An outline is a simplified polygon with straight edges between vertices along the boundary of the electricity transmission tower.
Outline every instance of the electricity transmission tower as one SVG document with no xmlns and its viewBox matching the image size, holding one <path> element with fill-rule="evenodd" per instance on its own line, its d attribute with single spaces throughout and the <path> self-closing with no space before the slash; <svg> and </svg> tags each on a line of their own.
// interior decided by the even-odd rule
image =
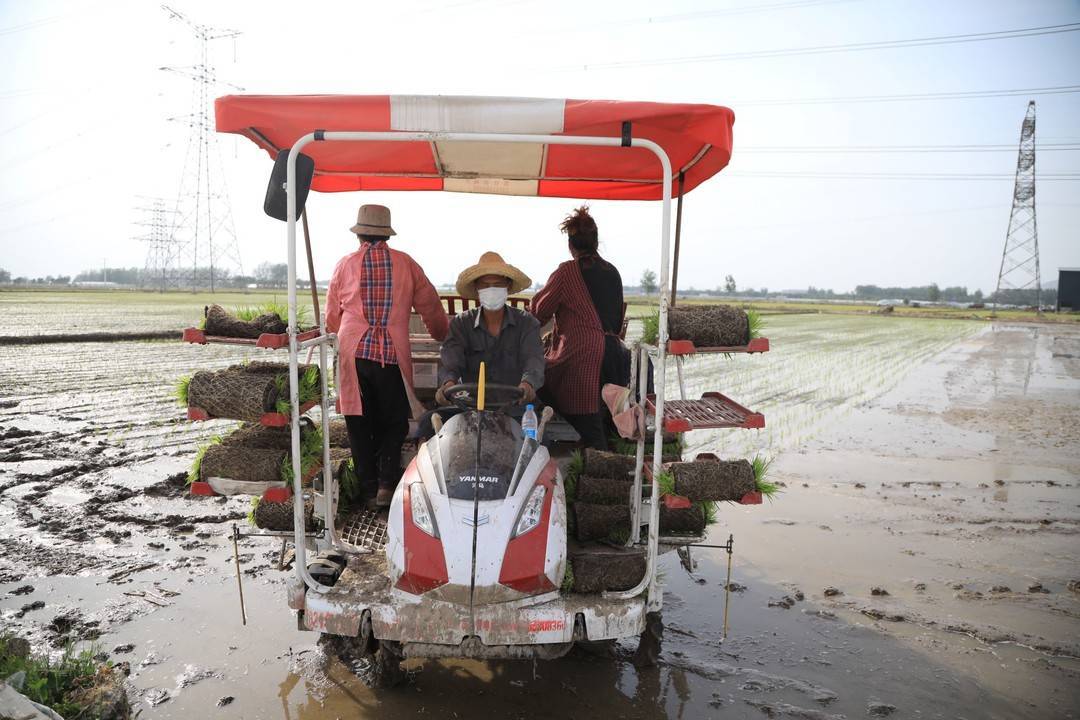
<svg viewBox="0 0 1080 720">
<path fill-rule="evenodd" d="M 235 270 L 238 275 L 244 274 L 215 131 L 211 123 L 210 104 L 214 87 L 221 84 L 237 89 L 243 89 L 218 80 L 215 69 L 209 59 L 209 45 L 211 41 L 238 37 L 239 31 L 220 29 L 196 23 L 183 14 L 166 5 L 161 5 L 171 18 L 184 23 L 192 33 L 199 46 L 198 61 L 193 66 L 160 68 L 192 79 L 192 107 L 189 114 L 168 119 L 188 125 L 189 137 L 173 218 L 171 236 L 183 249 L 185 264 L 190 266 L 190 286 L 193 292 L 200 287 L 208 287 L 212 293 L 218 280 Z"/>
<path fill-rule="evenodd" d="M 1036 307 L 1041 308 L 1041 289 L 1035 199 L 1035 102 L 1030 100 L 1021 128 L 1018 156 L 1012 207 L 994 299 L 995 308 L 1003 299 L 1023 305 L 1025 293 L 1008 291 L 1035 290 Z"/>
<path fill-rule="evenodd" d="M 147 248 L 146 259 L 141 286 L 156 285 L 161 292 L 178 287 L 181 281 L 179 263 L 180 259 L 179 244 L 172 236 L 171 216 L 174 212 L 168 209 L 164 200 L 160 198 L 148 198 L 150 204 L 135 208 L 144 214 L 144 218 L 134 224 L 148 229 L 144 233 L 134 238 L 145 243 Z"/>
</svg>

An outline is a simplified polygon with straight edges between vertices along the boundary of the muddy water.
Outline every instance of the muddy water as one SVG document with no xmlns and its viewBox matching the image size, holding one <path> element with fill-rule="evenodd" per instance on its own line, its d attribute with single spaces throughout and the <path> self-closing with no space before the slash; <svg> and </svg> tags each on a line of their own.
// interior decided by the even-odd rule
<svg viewBox="0 0 1080 720">
<path fill-rule="evenodd" d="M 0 616 L 4 628 L 27 635 L 39 648 L 58 648 L 69 638 L 92 637 L 114 662 L 129 662 L 131 690 L 145 717 L 189 717 L 201 712 L 223 717 L 583 717 L 670 718 L 783 716 L 808 718 L 861 717 L 896 706 L 895 717 L 1069 717 L 1077 708 L 1077 596 L 1067 588 L 1076 568 L 1078 372 L 1062 343 L 1067 331 L 1006 328 L 980 333 L 936 328 L 937 353 L 923 363 L 915 354 L 883 396 L 863 387 L 858 406 L 827 414 L 816 404 L 835 392 L 822 382 L 817 397 L 775 392 L 818 424 L 799 433 L 817 435 L 778 456 L 775 475 L 787 487 L 772 506 L 725 509 L 714 539 L 736 533 L 735 581 L 747 587 L 731 596 L 730 637 L 721 643 L 725 557 L 697 550 L 698 569 L 691 577 L 670 554 L 664 558 L 666 636 L 661 667 L 638 673 L 627 661 L 630 643 L 612 659 L 577 655 L 552 663 L 430 662 L 412 665 L 412 679 L 402 690 L 374 695 L 339 664 L 325 660 L 285 607 L 275 547 L 264 540 L 243 540 L 240 549 L 249 625 L 242 626 L 227 530 L 247 513 L 244 499 L 187 499 L 180 492 L 194 442 L 229 426 L 223 423 L 187 425 L 167 396 L 173 380 L 191 367 L 232 363 L 246 351 L 159 343 L 116 343 L 41 350 L 30 364 L 0 355 Z M 812 339 L 815 321 L 823 336 L 839 330 L 832 320 L 806 317 L 774 334 L 792 357 L 842 369 L 851 358 Z M 873 320 L 867 332 L 882 353 L 903 355 L 907 334 Z M 745 388 L 751 396 L 763 386 L 750 375 Z M 871 586 L 883 586 L 889 596 L 871 596 Z M 868 357 L 864 375 L 880 372 Z M 1035 581 L 1050 592 L 1028 593 Z M 824 597 L 830 584 L 844 594 Z"/>
</svg>

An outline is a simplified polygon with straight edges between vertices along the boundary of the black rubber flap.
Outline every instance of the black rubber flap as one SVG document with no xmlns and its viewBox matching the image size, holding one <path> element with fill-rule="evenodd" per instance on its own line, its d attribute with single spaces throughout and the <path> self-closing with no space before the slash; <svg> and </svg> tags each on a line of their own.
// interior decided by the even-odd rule
<svg viewBox="0 0 1080 720">
<path fill-rule="evenodd" d="M 288 148 L 279 152 L 276 158 L 264 201 L 264 212 L 271 217 L 283 221 L 287 221 L 287 194 L 285 189 L 287 173 Z M 300 152 L 296 160 L 297 203 L 296 210 L 298 219 L 304 207 L 314 173 L 314 159 Z"/>
</svg>

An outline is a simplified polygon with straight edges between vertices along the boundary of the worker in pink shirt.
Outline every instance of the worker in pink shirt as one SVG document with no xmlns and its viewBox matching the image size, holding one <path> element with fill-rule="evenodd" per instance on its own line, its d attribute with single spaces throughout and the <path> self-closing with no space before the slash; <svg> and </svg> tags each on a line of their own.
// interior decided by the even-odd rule
<svg viewBox="0 0 1080 720">
<path fill-rule="evenodd" d="M 335 268 L 327 294 L 326 328 L 338 334 L 337 385 L 337 410 L 345 416 L 356 473 L 362 494 L 374 498 L 375 507 L 388 507 L 401 474 L 401 447 L 407 434 L 410 415 L 417 418 L 424 411 L 414 393 L 409 328 L 410 314 L 415 307 L 432 337 L 441 343 L 448 334 L 448 318 L 437 292 L 419 265 L 407 254 L 388 247 L 387 239 L 396 234 L 391 225 L 390 209 L 380 205 L 363 205 L 359 210 L 357 223 L 350 229 L 360 240 L 360 248 L 341 259 Z"/>
</svg>

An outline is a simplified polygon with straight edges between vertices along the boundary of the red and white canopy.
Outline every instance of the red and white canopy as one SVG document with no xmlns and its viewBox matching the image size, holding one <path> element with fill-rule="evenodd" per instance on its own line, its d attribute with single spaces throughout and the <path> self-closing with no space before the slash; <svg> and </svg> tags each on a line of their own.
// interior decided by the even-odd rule
<svg viewBox="0 0 1080 720">
<path fill-rule="evenodd" d="M 215 103 L 217 131 L 242 134 L 272 154 L 292 146 L 297 139 L 313 131 L 394 131 L 491 133 L 621 137 L 623 122 L 630 121 L 633 138 L 648 138 L 665 148 L 675 176 L 684 171 L 686 193 L 725 167 L 731 158 L 734 115 L 730 109 L 713 105 L 550 99 L 446 96 L 351 96 L 329 95 L 289 96 L 232 95 L 218 98 Z M 598 199 L 656 200 L 662 197 L 661 165 L 655 154 L 644 148 L 469 142 L 326 142 L 310 143 L 303 151 L 315 159 L 314 190 L 329 192 L 367 190 L 419 190 Z"/>
</svg>

